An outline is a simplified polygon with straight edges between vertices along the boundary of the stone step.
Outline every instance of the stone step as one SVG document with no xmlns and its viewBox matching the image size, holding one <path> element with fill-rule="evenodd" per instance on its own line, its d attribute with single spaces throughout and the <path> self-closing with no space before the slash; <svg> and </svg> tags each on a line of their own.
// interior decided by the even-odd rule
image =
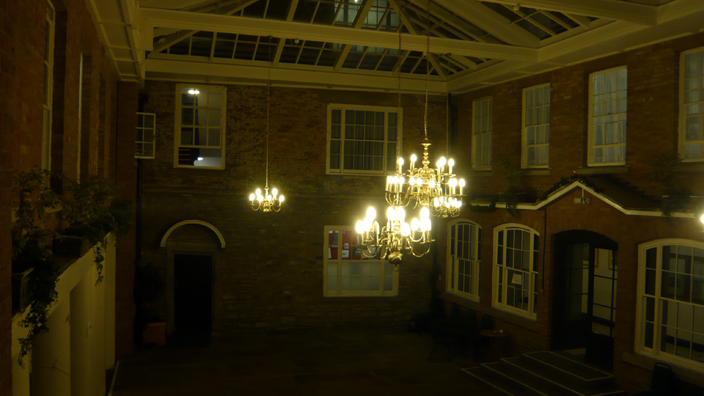
<svg viewBox="0 0 704 396">
<path fill-rule="evenodd" d="M 479 366 L 480 367 L 465 368 L 464 371 L 487 387 L 493 389 L 497 395 L 507 396 L 541 396 L 541 394 L 525 388 L 511 381 L 506 381 L 505 377 L 485 367 Z"/>
<path fill-rule="evenodd" d="M 493 371 L 497 374 L 503 376 L 503 382 L 512 382 L 518 386 L 542 396 L 575 396 L 572 392 L 551 382 L 546 381 L 527 372 L 513 365 L 502 361 L 481 365 L 486 368 Z"/>
<path fill-rule="evenodd" d="M 503 359 L 503 362 L 514 366 L 544 381 L 549 382 L 564 389 L 575 396 L 620 396 L 626 394 L 623 390 L 614 385 L 611 377 L 609 382 L 585 381 L 575 378 L 575 376 L 538 361 L 522 356 Z"/>
<path fill-rule="evenodd" d="M 613 376 L 609 373 L 599 370 L 570 358 L 563 353 L 552 351 L 526 352 L 523 356 L 540 364 L 551 368 L 569 378 L 580 383 L 587 388 L 596 388 L 609 385 L 613 382 Z"/>
</svg>

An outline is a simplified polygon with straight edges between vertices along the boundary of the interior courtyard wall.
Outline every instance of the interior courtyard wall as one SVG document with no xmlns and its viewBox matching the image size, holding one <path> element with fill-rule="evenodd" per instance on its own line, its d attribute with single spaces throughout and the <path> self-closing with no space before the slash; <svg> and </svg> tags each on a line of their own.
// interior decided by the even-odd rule
<svg viewBox="0 0 704 396">
<path fill-rule="evenodd" d="M 638 244 L 660 238 L 682 238 L 696 240 L 701 239 L 701 224 L 695 219 L 669 219 L 658 217 L 626 215 L 586 192 L 592 203 L 586 205 L 575 204 L 572 198 L 581 198 L 581 189 L 577 189 L 549 205 L 546 210 L 519 210 L 516 218 L 503 209 L 488 213 L 463 211 L 462 216 L 478 223 L 482 228 L 482 247 L 480 303 L 459 300 L 463 306 L 476 311 L 495 315 L 497 326 L 503 327 L 510 335 L 511 352 L 516 353 L 550 348 L 551 339 L 553 250 L 555 233 L 571 230 L 589 230 L 607 236 L 620 244 L 616 259 L 618 266 L 618 279 L 614 360 L 614 372 L 622 384 L 632 391 L 647 389 L 650 383 L 649 371 L 623 361 L 624 355 L 633 354 L 636 325 L 636 312 Z M 646 194 L 657 197 L 658 189 L 649 180 L 653 160 L 660 155 L 677 153 L 678 136 L 680 52 L 704 46 L 704 34 L 698 34 L 649 46 L 489 87 L 461 95 L 455 99 L 458 110 L 458 146 L 463 158 L 472 158 L 472 101 L 492 95 L 494 104 L 493 159 L 507 158 L 516 169 L 521 167 L 522 89 L 540 84 L 551 83 L 550 169 L 535 172 L 523 171 L 520 177 L 523 191 L 527 191 L 530 203 L 563 178 L 584 172 L 587 167 L 589 73 L 625 65 L 628 69 L 628 113 L 626 166 L 607 169 L 601 172 L 618 180 L 636 194 Z M 540 252 L 539 278 L 543 292 L 538 295 L 537 320 L 531 321 L 514 315 L 510 316 L 491 308 L 494 251 L 493 228 L 504 223 L 518 223 L 535 229 L 546 241 L 545 251 Z M 502 192 L 507 188 L 499 166 L 494 162 L 493 171 L 467 171 L 470 176 L 471 193 L 480 196 L 489 196 Z M 690 187 L 693 195 L 702 195 L 703 184 L 701 163 L 679 164 L 676 177 L 677 187 Z M 439 225 L 439 240 L 446 241 L 447 226 Z M 441 264 L 443 275 L 437 286 L 445 288 L 445 264 Z M 439 263 L 445 263 L 447 250 L 440 248 Z M 447 306 L 459 299 L 445 294 Z"/>
<path fill-rule="evenodd" d="M 173 166 L 175 82 L 149 81 L 144 91 L 149 96 L 143 111 L 156 113 L 157 124 L 156 159 L 142 161 L 142 262 L 167 266 L 167 249 L 158 246 L 166 230 L 182 220 L 197 219 L 211 223 L 222 233 L 227 244 L 213 270 L 215 296 L 213 304 L 213 324 L 215 332 L 353 328 L 360 327 L 405 327 L 412 315 L 427 308 L 430 298 L 428 275 L 432 265 L 432 255 L 416 258 L 406 255 L 400 269 L 398 297 L 323 297 L 323 271 L 324 225 L 354 226 L 357 219 L 362 219 L 369 204 L 376 207 L 379 219 L 385 218 L 384 177 L 326 175 L 327 105 L 331 103 L 398 107 L 398 95 L 390 94 L 271 87 L 269 184 L 287 197 L 280 213 L 253 212 L 249 205 L 248 196 L 257 187 L 264 188 L 266 112 L 266 86 L 227 86 L 226 170 L 177 169 Z M 412 152 L 420 157 L 422 148 L 424 96 L 404 95 L 402 100 L 404 123 L 402 155 L 407 158 Z M 446 97 L 431 97 L 429 109 L 429 137 L 432 142 L 431 161 L 437 160 L 445 148 Z"/>
<path fill-rule="evenodd" d="M 10 352 L 12 311 L 11 306 L 11 274 L 12 184 L 13 172 L 24 171 L 41 164 L 44 90 L 44 56 L 46 49 L 46 28 L 47 2 L 43 0 L 9 1 L 0 2 L 0 92 L 4 93 L 0 99 L 0 193 L 0 394 L 12 394 L 12 356 Z M 95 27 L 84 2 L 79 0 L 52 0 L 56 15 L 53 88 L 53 117 L 52 170 L 76 175 L 78 113 L 78 67 L 81 53 L 90 54 L 93 63 L 88 105 L 92 110 L 105 105 L 108 115 L 102 120 L 91 119 L 84 128 L 88 136 L 95 136 L 99 127 L 106 133 L 113 133 L 110 108 L 114 103 L 99 100 L 98 89 L 103 81 L 106 96 L 113 92 L 117 79 L 113 64 L 106 55 L 98 37 Z M 87 152 L 93 162 L 103 159 L 113 151 L 107 147 L 102 158 L 92 151 Z M 90 173 L 97 173 L 97 168 L 93 164 Z M 94 143 L 88 149 L 95 151 Z M 107 161 L 105 167 L 111 167 Z"/>
</svg>

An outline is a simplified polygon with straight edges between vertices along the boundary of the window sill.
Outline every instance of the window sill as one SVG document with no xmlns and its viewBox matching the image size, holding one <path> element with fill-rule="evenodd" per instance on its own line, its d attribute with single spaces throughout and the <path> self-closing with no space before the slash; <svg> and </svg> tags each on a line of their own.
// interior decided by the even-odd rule
<svg viewBox="0 0 704 396">
<path fill-rule="evenodd" d="M 704 387 L 704 377 L 702 377 L 702 373 L 693 369 L 681 366 L 671 362 L 639 354 L 635 352 L 627 352 L 622 355 L 622 360 L 626 363 L 651 371 L 652 371 L 655 363 L 659 362 L 667 364 L 671 366 L 678 380 L 695 385 L 700 387 Z"/>
<path fill-rule="evenodd" d="M 493 307 L 488 307 L 481 304 L 479 302 L 470 300 L 447 292 L 443 292 L 440 297 L 442 299 L 446 301 L 456 303 L 460 306 L 479 312 L 481 314 L 487 314 L 498 320 L 512 324 L 521 327 L 530 331 L 539 332 L 539 328 L 535 319 L 530 319 L 526 317 L 522 317 Z"/>
<path fill-rule="evenodd" d="M 704 171 L 704 162 L 699 161 L 695 162 L 694 160 L 690 162 L 681 162 L 676 165 L 676 170 L 685 173 L 699 173 Z"/>
<path fill-rule="evenodd" d="M 551 170 L 548 168 L 544 169 L 536 168 L 524 168 L 522 171 L 523 175 L 528 176 L 548 176 L 551 174 Z"/>
<path fill-rule="evenodd" d="M 575 170 L 575 173 L 579 175 L 586 175 L 609 174 L 619 174 L 628 173 L 630 167 L 627 165 L 618 165 L 616 166 L 592 166 L 584 168 L 579 168 Z"/>
</svg>

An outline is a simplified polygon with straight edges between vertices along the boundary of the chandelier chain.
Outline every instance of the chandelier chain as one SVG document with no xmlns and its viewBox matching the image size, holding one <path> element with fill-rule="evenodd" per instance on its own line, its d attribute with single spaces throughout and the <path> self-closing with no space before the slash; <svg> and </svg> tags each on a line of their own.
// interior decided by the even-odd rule
<svg viewBox="0 0 704 396">
<path fill-rule="evenodd" d="M 428 132 L 427 129 L 428 107 L 429 86 L 430 64 L 429 41 L 430 43 L 430 0 L 428 0 L 428 3 L 426 15 L 427 22 L 426 31 L 426 89 L 424 121 L 424 126 L 425 138 L 427 141 L 427 136 Z"/>
</svg>

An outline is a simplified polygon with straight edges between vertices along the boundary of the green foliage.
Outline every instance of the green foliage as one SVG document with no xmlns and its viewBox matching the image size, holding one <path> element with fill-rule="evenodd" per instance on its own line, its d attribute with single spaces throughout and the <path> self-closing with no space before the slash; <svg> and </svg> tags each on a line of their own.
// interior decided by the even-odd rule
<svg viewBox="0 0 704 396">
<path fill-rule="evenodd" d="M 566 186 L 571 184 L 576 181 L 578 181 L 596 192 L 602 191 L 603 190 L 592 183 L 576 174 L 569 177 L 563 177 L 550 188 L 541 196 L 539 201 L 543 201 L 549 198 L 552 193 Z"/>
<path fill-rule="evenodd" d="M 19 359 L 20 365 L 31 348 L 34 337 L 49 330 L 47 326 L 48 310 L 57 298 L 56 285 L 60 272 L 60 266 L 53 253 L 52 242 L 67 235 L 76 235 L 86 238 L 94 247 L 95 261 L 99 276 L 98 283 L 102 280 L 104 252 L 107 247 L 106 235 L 113 231 L 120 236 L 125 234 L 132 216 L 128 204 L 110 205 L 115 196 L 115 190 L 107 180 L 94 176 L 85 177 L 80 184 L 34 166 L 29 172 L 15 172 L 13 190 L 16 210 L 12 233 L 12 272 L 22 272 L 32 267 L 30 298 L 32 302 L 26 317 L 21 324 L 29 329 L 26 337 L 20 340 L 21 349 Z M 60 232 L 50 228 L 45 224 L 50 213 L 60 211 L 60 217 L 66 228 Z M 50 187 L 51 179 L 65 182 L 65 190 L 63 195 L 59 195 Z"/>
<path fill-rule="evenodd" d="M 495 162 L 501 174 L 502 179 L 506 185 L 506 190 L 501 195 L 505 200 L 507 210 L 511 216 L 518 217 L 517 207 L 519 200 L 519 193 L 521 188 L 522 176 L 521 169 L 513 164 L 506 158 L 498 158 Z"/>
<path fill-rule="evenodd" d="M 663 153 L 655 158 L 650 164 L 653 170 L 646 175 L 648 179 L 657 189 L 658 193 L 663 196 L 661 211 L 664 216 L 671 218 L 673 212 L 678 211 L 685 211 L 691 202 L 691 190 L 687 187 L 677 187 L 678 181 L 677 166 L 681 162 L 681 158 L 677 154 L 669 153 Z"/>
</svg>

